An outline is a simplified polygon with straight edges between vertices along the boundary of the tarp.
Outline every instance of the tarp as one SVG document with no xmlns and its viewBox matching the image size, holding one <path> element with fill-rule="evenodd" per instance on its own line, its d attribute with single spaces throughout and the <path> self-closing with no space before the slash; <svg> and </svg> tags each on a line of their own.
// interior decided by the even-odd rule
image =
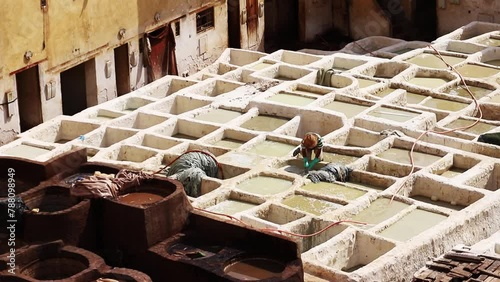
<svg viewBox="0 0 500 282">
<path fill-rule="evenodd" d="M 480 142 L 495 145 L 500 146 L 500 132 L 495 132 L 497 133 L 487 133 L 483 134 L 478 137 L 478 142 Z"/>
<path fill-rule="evenodd" d="M 352 169 L 343 165 L 333 164 L 334 163 L 329 163 L 319 170 L 310 171 L 306 178 L 310 179 L 313 183 L 324 182 L 333 182 L 338 181 L 345 182 L 349 180 L 350 174 L 352 171 Z"/>
<path fill-rule="evenodd" d="M 197 151 L 189 152 L 182 155 L 172 163 L 166 172 L 166 176 L 171 176 L 177 179 L 183 184 L 186 194 L 192 197 L 197 197 L 201 195 L 201 182 L 203 176 L 218 177 L 219 171 L 219 167 L 214 155 L 205 151 L 201 152 Z"/>
</svg>

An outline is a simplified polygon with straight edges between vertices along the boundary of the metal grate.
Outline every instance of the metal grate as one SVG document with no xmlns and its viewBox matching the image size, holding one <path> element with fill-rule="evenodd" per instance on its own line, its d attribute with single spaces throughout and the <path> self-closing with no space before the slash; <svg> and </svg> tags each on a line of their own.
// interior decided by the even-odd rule
<svg viewBox="0 0 500 282">
<path fill-rule="evenodd" d="M 196 14 L 197 33 L 199 33 L 211 28 L 214 27 L 214 7 L 210 7 L 210 8 L 204 10 Z"/>
</svg>

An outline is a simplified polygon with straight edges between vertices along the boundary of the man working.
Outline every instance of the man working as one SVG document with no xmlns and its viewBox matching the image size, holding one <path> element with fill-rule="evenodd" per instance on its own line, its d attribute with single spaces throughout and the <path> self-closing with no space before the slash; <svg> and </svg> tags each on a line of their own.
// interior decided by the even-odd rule
<svg viewBox="0 0 500 282">
<path fill-rule="evenodd" d="M 322 160 L 323 139 L 319 134 L 313 132 L 309 132 L 305 134 L 299 147 L 296 148 L 293 153 L 293 156 L 297 156 L 300 151 L 304 161 L 304 167 L 307 171 L 314 167 L 315 164 Z M 314 159 L 312 159 L 312 154 L 314 151 Z"/>
</svg>

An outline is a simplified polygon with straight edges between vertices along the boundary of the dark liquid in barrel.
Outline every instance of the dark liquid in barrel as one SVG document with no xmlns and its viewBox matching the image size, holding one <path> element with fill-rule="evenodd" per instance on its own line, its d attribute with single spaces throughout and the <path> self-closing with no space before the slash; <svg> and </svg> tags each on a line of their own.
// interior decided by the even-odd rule
<svg viewBox="0 0 500 282">
<path fill-rule="evenodd" d="M 120 202 L 138 206 L 152 204 L 159 201 L 163 199 L 163 196 L 157 194 L 145 192 L 135 192 L 127 194 L 126 194 L 119 197 L 118 200 Z"/>
<path fill-rule="evenodd" d="M 238 279 L 245 281 L 249 281 L 256 280 L 266 279 L 274 277 L 279 277 L 284 269 L 284 265 L 278 262 L 269 259 L 259 258 L 251 258 L 249 259 L 244 259 L 229 265 L 224 270 L 226 274 Z"/>
</svg>

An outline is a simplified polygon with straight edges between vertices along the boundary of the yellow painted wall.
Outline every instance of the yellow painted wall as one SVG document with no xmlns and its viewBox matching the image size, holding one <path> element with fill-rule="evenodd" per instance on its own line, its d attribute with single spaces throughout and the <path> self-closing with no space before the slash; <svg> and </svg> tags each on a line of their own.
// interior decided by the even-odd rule
<svg viewBox="0 0 500 282">
<path fill-rule="evenodd" d="M 6 75 L 27 65 L 48 58 L 48 71 L 61 71 L 77 64 L 96 54 L 102 49 L 117 46 L 138 35 L 189 13 L 206 5 L 223 2 L 223 0 L 137 0 L 75 0 L 71 1 L 55 0 L 47 0 L 48 5 L 45 12 L 41 9 L 39 0 L 26 0 L 24 1 L 5 1 L 0 7 L 2 18 L 0 22 L 0 28 L 3 32 L 0 42 L 2 53 L 0 65 L 4 66 L 1 74 Z M 28 50 L 32 51 L 34 55 L 30 62 L 24 62 L 24 53 Z M 118 38 L 118 33 L 121 28 L 126 30 L 123 38 Z M 159 14 L 159 21 L 155 20 L 155 14 Z M 43 47 L 45 38 L 45 50 Z"/>
<path fill-rule="evenodd" d="M 1 32 L 0 37 L 0 77 L 6 76 L 13 71 L 24 67 L 28 64 L 42 60 L 46 58 L 46 52 L 44 48 L 43 35 L 44 31 L 43 18 L 43 12 L 40 6 L 40 0 L 27 0 L 25 1 L 2 1 L 2 5 L 0 5 L 0 13 L 1 17 L 0 24 L 0 28 Z M 29 62 L 25 62 L 24 55 L 26 51 L 31 51 L 33 56 Z"/>
</svg>

